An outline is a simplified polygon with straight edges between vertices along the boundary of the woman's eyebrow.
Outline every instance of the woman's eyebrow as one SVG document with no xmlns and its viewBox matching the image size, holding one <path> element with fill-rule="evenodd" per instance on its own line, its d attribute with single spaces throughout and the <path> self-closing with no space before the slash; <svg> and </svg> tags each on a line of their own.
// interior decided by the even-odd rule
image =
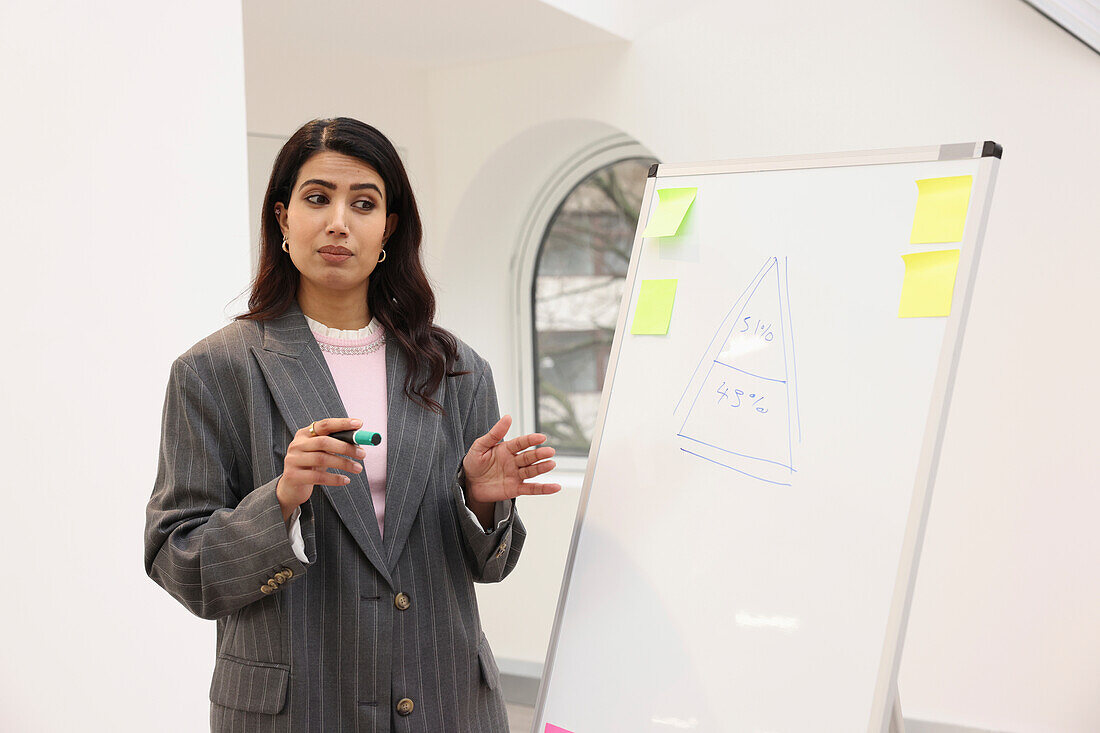
<svg viewBox="0 0 1100 733">
<path fill-rule="evenodd" d="M 320 179 L 308 179 L 299 186 L 299 190 L 311 184 L 316 184 L 331 190 L 336 190 L 337 187 L 334 183 Z M 350 186 L 350 190 L 373 189 L 381 195 L 382 193 L 380 189 L 376 184 L 370 183 L 358 183 Z"/>
</svg>

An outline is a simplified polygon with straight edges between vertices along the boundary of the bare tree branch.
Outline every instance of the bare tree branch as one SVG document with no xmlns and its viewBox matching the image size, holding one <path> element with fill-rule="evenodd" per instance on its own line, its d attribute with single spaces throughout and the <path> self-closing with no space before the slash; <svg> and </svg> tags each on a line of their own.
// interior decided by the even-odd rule
<svg viewBox="0 0 1100 733">
<path fill-rule="evenodd" d="M 551 295 L 546 295 L 540 296 L 536 288 L 536 298 L 541 299 L 545 302 L 549 302 L 556 298 L 561 298 L 584 294 L 605 288 L 617 280 L 623 280 L 624 278 L 612 275 L 610 276 L 583 276 L 586 277 L 600 277 L 605 278 L 601 281 L 593 282 L 579 286 L 575 289 L 563 290 Z M 570 277 L 571 282 L 576 278 Z"/>
<path fill-rule="evenodd" d="M 549 399 L 562 413 L 561 419 L 555 420 L 540 419 L 540 426 L 551 437 L 559 449 L 565 449 L 574 448 L 586 450 L 590 447 L 590 438 L 586 433 L 577 416 L 572 403 L 567 394 L 561 391 L 549 382 L 540 380 L 540 397 Z"/>
</svg>

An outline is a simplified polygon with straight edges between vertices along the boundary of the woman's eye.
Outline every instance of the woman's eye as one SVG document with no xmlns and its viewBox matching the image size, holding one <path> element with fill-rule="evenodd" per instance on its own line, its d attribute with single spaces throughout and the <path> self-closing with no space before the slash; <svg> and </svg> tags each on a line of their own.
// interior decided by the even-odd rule
<svg viewBox="0 0 1100 733">
<path fill-rule="evenodd" d="M 369 199 L 367 200 L 360 200 L 353 203 L 353 206 L 368 211 L 375 208 L 375 203 Z"/>
<path fill-rule="evenodd" d="M 311 203 L 320 205 L 326 203 L 327 199 L 324 195 L 319 193 L 308 195 L 305 200 Z"/>
</svg>

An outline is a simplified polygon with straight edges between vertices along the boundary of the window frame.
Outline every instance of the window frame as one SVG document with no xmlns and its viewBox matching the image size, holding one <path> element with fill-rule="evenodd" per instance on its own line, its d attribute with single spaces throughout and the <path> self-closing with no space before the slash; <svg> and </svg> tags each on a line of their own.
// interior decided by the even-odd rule
<svg viewBox="0 0 1100 733">
<path fill-rule="evenodd" d="M 513 302 L 516 314 L 513 358 L 516 365 L 521 401 L 517 422 L 524 433 L 535 432 L 538 406 L 535 316 L 535 279 L 537 262 L 546 233 L 557 212 L 574 189 L 592 174 L 603 168 L 628 159 L 658 157 L 635 140 L 621 132 L 596 140 L 580 149 L 562 163 L 540 189 L 524 220 L 517 253 L 513 261 Z M 582 474 L 587 470 L 588 456 L 563 455 L 555 457 L 558 472 L 569 474 Z"/>
</svg>

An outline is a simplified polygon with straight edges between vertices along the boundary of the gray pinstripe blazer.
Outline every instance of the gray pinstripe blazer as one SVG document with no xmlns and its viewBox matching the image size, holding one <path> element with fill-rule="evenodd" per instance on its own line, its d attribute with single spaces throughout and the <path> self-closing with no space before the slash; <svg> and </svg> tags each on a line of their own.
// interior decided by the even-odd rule
<svg viewBox="0 0 1100 733">
<path fill-rule="evenodd" d="M 507 733 L 507 722 L 495 661 L 481 629 L 473 582 L 499 582 L 515 566 L 526 534 L 512 503 L 510 519 L 488 534 L 464 511 L 461 462 L 469 446 L 499 419 L 490 365 L 460 341 L 457 368 L 472 373 L 445 379 L 434 398 L 446 408 L 444 418 L 407 399 L 402 389 L 408 366 L 396 345 L 387 348 L 388 433 L 387 490 L 384 537 L 380 537 L 365 475 L 353 473 L 347 487 L 318 486 L 302 509 L 301 524 L 309 565 L 293 554 L 274 490 L 294 431 L 318 418 L 347 416 L 322 354 L 296 302 L 283 316 L 265 324 L 238 320 L 201 341 L 173 362 L 166 393 L 157 476 L 147 510 L 144 559 L 148 574 L 194 614 L 217 621 L 217 659 L 210 692 L 212 731 L 338 731 L 424 733 Z M 498 521 L 509 513 L 504 501 L 497 506 Z"/>
</svg>

